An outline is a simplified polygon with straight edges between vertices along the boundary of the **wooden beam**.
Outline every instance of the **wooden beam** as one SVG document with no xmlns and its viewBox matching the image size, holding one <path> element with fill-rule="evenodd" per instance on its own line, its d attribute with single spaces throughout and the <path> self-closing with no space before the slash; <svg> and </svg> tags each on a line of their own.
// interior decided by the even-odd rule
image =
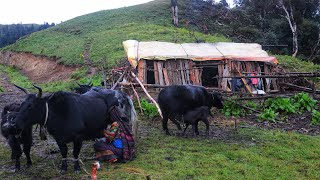
<svg viewBox="0 0 320 180">
<path fill-rule="evenodd" d="M 314 90 L 311 88 L 309 88 L 301 86 L 296 85 L 289 83 L 282 83 L 280 84 L 285 85 L 297 90 L 300 90 L 306 92 L 320 94 L 320 90 L 318 90 L 314 89 Z"/>
<path fill-rule="evenodd" d="M 131 72 L 131 74 L 133 77 L 139 84 L 147 96 L 155 105 L 161 117 L 162 118 L 163 118 L 161 110 L 158 104 L 157 103 L 151 96 L 145 88 L 143 84 L 141 82 L 133 72 Z"/>
<path fill-rule="evenodd" d="M 247 90 L 251 95 L 252 93 L 251 89 L 244 78 L 241 78 L 241 79 Z M 241 72 L 240 71 L 236 65 L 235 67 L 240 76 L 243 76 Z"/>
</svg>

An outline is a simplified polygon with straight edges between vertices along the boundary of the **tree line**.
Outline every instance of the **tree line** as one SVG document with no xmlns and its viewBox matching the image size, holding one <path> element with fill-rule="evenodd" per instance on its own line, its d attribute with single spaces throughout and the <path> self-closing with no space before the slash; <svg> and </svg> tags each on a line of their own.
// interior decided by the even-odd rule
<svg viewBox="0 0 320 180">
<path fill-rule="evenodd" d="M 194 30 L 212 34 L 217 33 L 225 35 L 235 42 L 253 42 L 261 44 L 265 50 L 268 50 L 276 54 L 287 54 L 317 63 L 320 63 L 320 0 L 234 0 L 234 7 L 230 8 L 226 0 L 222 0 L 218 3 L 213 0 L 186 0 L 183 18 L 186 19 L 185 25 Z"/>
<path fill-rule="evenodd" d="M 4 25 L 0 25 L 0 48 L 14 43 L 20 38 L 24 36 L 28 35 L 34 32 L 49 28 L 50 27 L 55 26 L 55 24 L 54 23 L 50 24 L 46 22 L 45 23 L 41 25 L 37 24 L 18 24 Z"/>
</svg>

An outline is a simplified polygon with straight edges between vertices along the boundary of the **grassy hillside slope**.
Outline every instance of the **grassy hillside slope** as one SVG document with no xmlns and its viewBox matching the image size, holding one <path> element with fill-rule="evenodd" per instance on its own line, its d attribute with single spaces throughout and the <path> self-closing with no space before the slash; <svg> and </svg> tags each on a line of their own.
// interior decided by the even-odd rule
<svg viewBox="0 0 320 180">
<path fill-rule="evenodd" d="M 157 0 L 145 4 L 123 8 L 112 10 L 107 10 L 81 16 L 62 23 L 52 28 L 40 32 L 34 33 L 20 40 L 16 43 L 1 50 L 8 50 L 30 52 L 35 55 L 44 55 L 50 57 L 56 57 L 60 58 L 62 63 L 69 65 L 84 64 L 83 54 L 85 53 L 85 49 L 89 49 L 90 58 L 94 62 L 98 63 L 103 59 L 107 59 L 110 64 L 124 56 L 124 51 L 122 46 L 122 42 L 129 39 L 135 39 L 141 41 L 149 41 L 153 40 L 175 42 L 194 42 L 195 39 L 189 35 L 189 31 L 183 28 L 176 28 L 171 23 L 171 16 L 170 1 L 166 0 Z M 197 34 L 198 37 L 207 41 L 205 42 L 213 42 L 230 41 L 221 35 L 211 35 Z"/>
</svg>

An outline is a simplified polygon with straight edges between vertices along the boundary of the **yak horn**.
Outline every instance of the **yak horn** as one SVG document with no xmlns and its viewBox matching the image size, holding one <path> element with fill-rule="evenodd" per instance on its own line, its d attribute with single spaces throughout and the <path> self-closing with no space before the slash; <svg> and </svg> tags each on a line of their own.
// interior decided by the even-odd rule
<svg viewBox="0 0 320 180">
<path fill-rule="evenodd" d="M 38 86 L 33 84 L 33 85 L 37 90 L 38 88 L 38 92 L 37 96 L 38 98 L 42 97 L 42 89 Z"/>
<path fill-rule="evenodd" d="M 28 90 L 19 86 L 15 84 L 13 84 L 13 85 L 24 92 L 24 93 L 29 94 Z"/>
</svg>

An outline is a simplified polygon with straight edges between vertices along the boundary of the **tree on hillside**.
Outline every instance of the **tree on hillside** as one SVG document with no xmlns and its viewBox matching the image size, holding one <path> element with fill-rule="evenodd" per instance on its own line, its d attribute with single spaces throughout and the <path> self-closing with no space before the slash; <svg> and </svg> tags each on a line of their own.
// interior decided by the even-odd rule
<svg viewBox="0 0 320 180">
<path fill-rule="evenodd" d="M 171 0 L 171 7 L 173 20 L 173 24 L 176 26 L 178 26 L 178 4 L 177 0 Z"/>
<path fill-rule="evenodd" d="M 294 12 L 293 3 L 290 1 L 292 0 L 279 0 L 279 5 L 283 10 L 285 13 L 284 17 L 285 17 L 289 24 L 292 34 L 293 51 L 292 56 L 295 58 L 298 52 L 299 47 L 298 46 L 298 40 L 297 23 L 297 18 L 301 18 L 301 14 L 298 15 L 298 12 Z"/>
</svg>

